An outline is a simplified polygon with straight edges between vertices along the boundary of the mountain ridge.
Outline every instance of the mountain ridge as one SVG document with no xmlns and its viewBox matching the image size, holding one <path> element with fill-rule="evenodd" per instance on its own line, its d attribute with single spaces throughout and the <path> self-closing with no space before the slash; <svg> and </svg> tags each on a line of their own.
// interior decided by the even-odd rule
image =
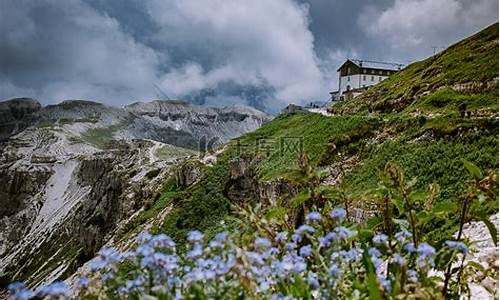
<svg viewBox="0 0 500 300">
<path fill-rule="evenodd" d="M 134 109 L 115 107 L 92 101 L 82 100 L 67 100 L 55 105 L 42 106 L 35 100 L 27 98 L 16 98 L 0 103 L 0 134 L 0 179 L 3 183 L 0 189 L 0 286 L 16 278 L 29 277 L 32 284 L 40 284 L 73 273 L 82 263 L 91 258 L 107 239 L 118 223 L 128 218 L 157 197 L 165 179 L 172 175 L 176 164 L 190 157 L 199 157 L 198 151 L 206 151 L 242 134 L 254 130 L 271 119 L 266 114 L 238 107 L 218 108 L 163 103 L 161 113 L 150 109 L 143 114 Z"/>
</svg>

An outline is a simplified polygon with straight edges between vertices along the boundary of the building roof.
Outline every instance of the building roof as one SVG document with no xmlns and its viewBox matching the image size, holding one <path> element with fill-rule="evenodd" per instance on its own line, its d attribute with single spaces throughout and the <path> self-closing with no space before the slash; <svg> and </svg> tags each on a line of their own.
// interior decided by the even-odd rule
<svg viewBox="0 0 500 300">
<path fill-rule="evenodd" d="M 364 68 L 388 71 L 400 71 L 403 66 L 403 64 L 396 63 L 384 62 L 365 60 L 351 59 L 347 59 L 346 62 L 339 67 L 338 72 L 342 67 L 343 65 L 349 61 L 351 62 L 360 68 Z"/>
</svg>

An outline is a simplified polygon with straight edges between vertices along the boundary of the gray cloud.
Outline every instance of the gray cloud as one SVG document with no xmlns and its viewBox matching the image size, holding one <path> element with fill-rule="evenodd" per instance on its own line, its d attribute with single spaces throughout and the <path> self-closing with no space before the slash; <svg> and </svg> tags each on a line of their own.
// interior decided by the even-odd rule
<svg viewBox="0 0 500 300">
<path fill-rule="evenodd" d="M 300 0 L 215 0 L 211 1 L 189 0 L 123 0 L 118 2 L 102 0 L 35 1 L 21 0 L 6 0 L 1 3 L 0 27 L 3 31 L 0 38 L 0 99 L 21 96 L 30 96 L 50 104 L 65 99 L 93 99 L 116 105 L 142 100 L 149 100 L 158 96 L 154 84 L 172 98 L 188 99 L 196 103 L 219 104 L 238 103 L 247 104 L 270 111 L 276 111 L 288 103 L 300 103 L 328 99 L 328 91 L 336 86 L 338 64 L 347 57 L 355 57 L 405 62 L 433 54 L 431 46 L 445 46 L 498 20 L 498 2 L 491 0 L 466 1 L 461 0 L 386 0 L 368 3 L 364 1 Z"/>
<path fill-rule="evenodd" d="M 410 59 L 418 59 L 429 54 L 433 47 L 440 49 L 498 20 L 498 1 L 484 0 L 470 1 L 448 0 L 396 0 L 392 6 L 380 10 L 373 6 L 363 12 L 358 19 L 360 25 L 370 37 L 386 41 L 386 50 L 388 55 L 403 57 Z"/>
<path fill-rule="evenodd" d="M 41 99 L 44 102 L 56 102 L 62 99 L 87 98 L 106 101 L 117 104 L 123 101 L 129 101 L 140 94 L 152 98 L 151 83 L 155 77 L 155 68 L 159 60 L 157 53 L 152 49 L 138 43 L 122 31 L 119 23 L 114 19 L 99 13 L 85 4 L 78 1 L 8 1 L 3 3 L 8 13 L 6 18 L 0 18 L 0 27 L 11 29 L 0 37 L 2 46 L 0 52 L 2 85 L 12 87 L 1 92 L 3 97 L 20 96 L 16 93 L 24 90 L 26 95 Z M 9 94 L 9 90 L 15 90 L 15 94 Z"/>
</svg>

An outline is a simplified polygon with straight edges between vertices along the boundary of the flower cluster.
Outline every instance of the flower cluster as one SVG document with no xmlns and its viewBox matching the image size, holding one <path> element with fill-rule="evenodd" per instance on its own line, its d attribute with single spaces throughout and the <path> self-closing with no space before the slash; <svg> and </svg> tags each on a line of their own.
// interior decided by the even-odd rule
<svg viewBox="0 0 500 300">
<path fill-rule="evenodd" d="M 188 233 L 186 245 L 179 246 L 169 237 L 163 234 L 153 235 L 145 232 L 138 235 L 136 247 L 132 251 L 122 252 L 112 248 L 102 248 L 97 257 L 89 263 L 91 274 L 78 280 L 80 298 L 94 281 L 98 281 L 102 291 L 101 296 L 126 299 L 136 299 L 147 295 L 163 299 L 206 298 L 261 298 L 278 299 L 307 298 L 312 295 L 316 299 L 349 298 L 370 298 L 377 292 L 379 298 L 393 299 L 400 295 L 416 293 L 421 289 L 426 289 L 426 295 L 439 295 L 439 288 L 433 283 L 426 286 L 426 282 L 432 282 L 428 277 L 435 264 L 436 250 L 427 243 L 413 244 L 410 233 L 404 229 L 390 237 L 381 233 L 368 238 L 362 237 L 356 228 L 347 226 L 343 221 L 346 214 L 341 208 L 328 212 L 311 212 L 305 217 L 306 223 L 289 232 L 256 232 L 251 242 L 241 242 L 237 236 L 224 232 L 216 234 L 210 241 L 199 230 Z M 22 284 L 17 283 L 9 286 L 12 299 L 28 299 L 45 295 L 67 297 L 70 293 L 63 283 L 57 283 L 41 288 L 35 292 L 28 289 Z M 445 245 L 450 249 L 465 254 L 468 250 L 462 242 L 450 242 Z"/>
<path fill-rule="evenodd" d="M 369 296 L 368 290 L 355 288 L 356 283 L 362 283 L 368 278 L 372 267 L 380 295 L 389 296 L 405 292 L 401 286 L 394 294 L 394 285 L 401 285 L 401 280 L 415 287 L 434 264 L 435 250 L 427 244 L 412 245 L 408 231 L 401 231 L 392 240 L 384 234 L 376 234 L 371 241 L 361 242 L 356 229 L 343 223 L 346 214 L 343 209 L 335 209 L 326 213 L 312 212 L 305 216 L 306 223 L 290 232 L 284 231 L 271 234 L 256 232 L 250 243 L 235 243 L 236 237 L 224 232 L 218 234 L 209 242 L 201 232 L 193 231 L 188 234 L 186 248 L 177 249 L 176 243 L 166 235 L 152 235 L 144 232 L 137 237 L 138 246 L 132 251 L 121 253 L 109 248 L 103 249 L 91 264 L 92 269 L 100 272 L 100 279 L 106 286 L 107 292 L 123 298 L 145 295 L 181 299 L 195 293 L 210 298 L 234 298 L 238 297 L 282 299 L 286 297 L 301 298 L 312 294 L 317 298 L 324 299 L 350 295 Z"/>
<path fill-rule="evenodd" d="M 56 282 L 43 286 L 36 290 L 29 289 L 24 283 L 20 282 L 15 282 L 10 284 L 7 288 L 11 295 L 10 299 L 20 300 L 37 299 L 41 299 L 48 298 L 50 299 L 67 298 L 71 296 L 71 291 L 67 285 L 63 282 Z"/>
</svg>

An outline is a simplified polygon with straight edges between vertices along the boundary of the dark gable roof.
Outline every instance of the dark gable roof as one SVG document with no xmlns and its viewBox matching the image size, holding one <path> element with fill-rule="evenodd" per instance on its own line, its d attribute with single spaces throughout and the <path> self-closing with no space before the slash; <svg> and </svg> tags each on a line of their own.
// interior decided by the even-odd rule
<svg viewBox="0 0 500 300">
<path fill-rule="evenodd" d="M 347 64 L 351 63 L 361 69 L 371 69 L 387 71 L 398 71 L 402 68 L 403 64 L 391 63 L 383 62 L 367 61 L 351 59 L 348 59 L 336 70 L 339 71 Z"/>
</svg>

